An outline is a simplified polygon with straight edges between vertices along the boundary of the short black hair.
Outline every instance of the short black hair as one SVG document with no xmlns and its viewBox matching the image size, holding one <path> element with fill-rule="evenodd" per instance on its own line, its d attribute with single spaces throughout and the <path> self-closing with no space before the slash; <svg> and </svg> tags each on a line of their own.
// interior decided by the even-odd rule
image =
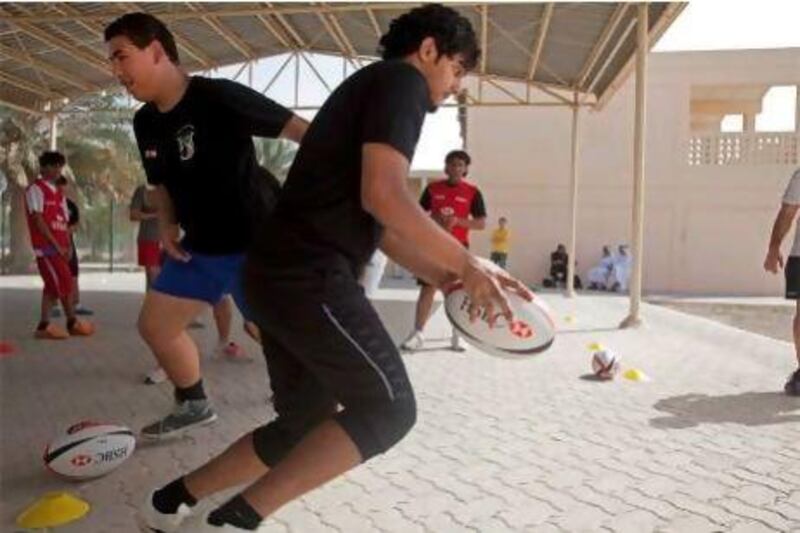
<svg viewBox="0 0 800 533">
<path fill-rule="evenodd" d="M 461 159 L 468 167 L 471 163 L 471 158 L 467 152 L 463 150 L 452 150 L 447 154 L 445 160 L 445 164 L 450 163 L 451 160 L 456 159 Z"/>
<path fill-rule="evenodd" d="M 388 32 L 382 36 L 379 42 L 379 53 L 384 60 L 403 58 L 416 51 L 425 38 L 432 37 L 440 54 L 450 57 L 461 54 L 463 58 L 463 66 L 468 70 L 475 69 L 481 52 L 478 45 L 476 35 L 469 20 L 453 9 L 440 4 L 428 4 L 411 10 L 392 21 Z"/>
<path fill-rule="evenodd" d="M 180 61 L 178 52 L 174 37 L 165 24 L 153 15 L 141 12 L 135 12 L 126 14 L 116 19 L 105 28 L 104 37 L 106 42 L 117 36 L 127 37 L 137 48 L 143 49 L 155 41 L 159 41 L 172 63 L 179 65 Z"/>
<path fill-rule="evenodd" d="M 66 163 L 66 159 L 64 155 L 57 151 L 44 151 L 39 157 L 39 164 L 40 168 L 52 166 L 59 166 L 63 167 Z"/>
</svg>

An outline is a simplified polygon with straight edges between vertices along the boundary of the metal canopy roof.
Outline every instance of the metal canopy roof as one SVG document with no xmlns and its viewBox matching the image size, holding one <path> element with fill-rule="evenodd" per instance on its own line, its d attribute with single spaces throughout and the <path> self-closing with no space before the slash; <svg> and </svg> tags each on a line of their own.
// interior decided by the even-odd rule
<svg viewBox="0 0 800 533">
<path fill-rule="evenodd" d="M 163 19 L 175 34 L 184 67 L 191 71 L 205 70 L 290 52 L 328 53 L 351 58 L 375 58 L 379 36 L 386 31 L 391 20 L 418 4 L 410 3 L 140 3 L 34 3 L 8 2 L 0 4 L 0 103 L 31 112 L 42 112 L 50 101 L 72 99 L 93 91 L 117 87 L 109 71 L 102 33 L 105 25 L 126 11 L 147 11 Z M 636 47 L 636 5 L 621 3 L 465 3 L 451 4 L 471 20 L 485 52 L 475 74 L 485 80 L 507 80 L 527 83 L 540 89 L 583 93 L 591 101 L 603 103 L 629 73 Z M 654 2 L 649 4 L 649 30 L 651 47 L 686 5 L 681 2 Z"/>
</svg>

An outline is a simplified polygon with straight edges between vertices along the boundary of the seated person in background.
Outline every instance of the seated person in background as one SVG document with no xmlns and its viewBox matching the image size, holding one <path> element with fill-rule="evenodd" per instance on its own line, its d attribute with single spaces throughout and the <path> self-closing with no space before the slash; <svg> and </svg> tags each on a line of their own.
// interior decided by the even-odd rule
<svg viewBox="0 0 800 533">
<path fill-rule="evenodd" d="M 557 249 L 551 253 L 550 279 L 557 285 L 566 281 L 568 266 L 568 256 L 564 244 L 558 244 Z"/>
<path fill-rule="evenodd" d="M 588 290 L 608 290 L 609 286 L 609 281 L 612 274 L 614 263 L 614 258 L 611 253 L 609 246 L 602 246 L 602 256 L 598 264 L 588 272 Z"/>
<path fill-rule="evenodd" d="M 552 288 L 566 285 L 567 271 L 569 258 L 564 244 L 558 244 L 557 249 L 551 253 L 551 258 L 550 277 L 543 280 L 543 286 Z M 576 275 L 574 277 L 574 288 L 581 289 L 582 285 L 580 278 Z"/>
<path fill-rule="evenodd" d="M 612 273 L 611 277 L 612 283 L 611 291 L 619 291 L 623 292 L 627 291 L 632 264 L 632 259 L 628 252 L 628 246 L 621 243 L 618 247 L 618 252 L 614 255 Z"/>
</svg>

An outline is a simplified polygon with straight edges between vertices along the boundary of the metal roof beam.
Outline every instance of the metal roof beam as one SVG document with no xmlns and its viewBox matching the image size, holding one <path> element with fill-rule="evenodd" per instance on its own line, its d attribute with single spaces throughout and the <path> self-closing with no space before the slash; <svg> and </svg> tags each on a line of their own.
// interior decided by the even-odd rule
<svg viewBox="0 0 800 533">
<path fill-rule="evenodd" d="M 69 73 L 51 64 L 29 56 L 19 51 L 0 44 L 0 54 L 19 62 L 30 66 L 43 72 L 49 76 L 63 81 L 75 87 L 88 92 L 101 89 L 97 85 L 79 80 Z"/>
<path fill-rule="evenodd" d="M 56 92 L 44 87 L 39 86 L 28 80 L 0 71 L 0 80 L 4 81 L 21 89 L 31 93 L 42 97 L 46 99 L 54 99 L 65 98 L 65 94 Z"/>
<path fill-rule="evenodd" d="M 66 42 L 62 39 L 56 38 L 53 34 L 48 32 L 41 28 L 25 22 L 14 22 L 15 26 L 25 33 L 46 44 L 54 47 L 60 51 L 64 51 L 72 57 L 92 67 L 106 75 L 110 73 L 110 67 L 104 58 L 84 51 Z"/>
<path fill-rule="evenodd" d="M 246 17 L 258 15 L 283 15 L 325 13 L 343 13 L 363 11 L 366 5 L 362 3 L 352 3 L 332 4 L 322 8 L 287 3 L 277 7 L 224 7 L 210 12 L 213 17 Z M 43 14 L 19 15 L 0 14 L 0 22 L 24 21 L 44 23 L 70 21 L 74 21 L 73 17 L 61 14 Z M 372 3 L 368 7 L 374 11 L 391 11 L 406 10 L 421 5 L 418 3 Z M 197 18 L 197 14 L 193 12 L 175 11 L 171 12 L 157 13 L 160 20 L 168 21 Z M 107 10 L 99 12 L 83 14 L 82 20 L 94 20 L 105 22 L 116 17 L 116 11 Z M 459 3 L 457 7 L 470 7 L 480 4 L 476 2 Z"/>
<path fill-rule="evenodd" d="M 630 4 L 622 3 L 617 6 L 610 19 L 604 28 L 598 40 L 590 53 L 586 62 L 580 71 L 576 85 L 577 88 L 582 88 L 600 56 L 602 51 L 604 50 L 617 27 L 622 20 Z"/>
<path fill-rule="evenodd" d="M 372 26 L 378 39 L 382 38 L 382 30 L 373 9 L 368 7 L 365 10 Z"/>
<path fill-rule="evenodd" d="M 545 43 L 551 20 L 553 15 L 554 7 L 554 3 L 549 3 L 544 6 L 544 11 L 541 20 L 541 26 L 531 54 L 527 77 L 528 80 L 533 80 L 539 64 L 542 51 Z"/>
<path fill-rule="evenodd" d="M 216 12 L 210 12 L 192 2 L 188 2 L 187 5 L 191 10 L 201 14 L 200 18 L 247 60 L 252 60 L 256 59 L 256 55 L 252 49 L 234 32 L 222 22 Z"/>
</svg>

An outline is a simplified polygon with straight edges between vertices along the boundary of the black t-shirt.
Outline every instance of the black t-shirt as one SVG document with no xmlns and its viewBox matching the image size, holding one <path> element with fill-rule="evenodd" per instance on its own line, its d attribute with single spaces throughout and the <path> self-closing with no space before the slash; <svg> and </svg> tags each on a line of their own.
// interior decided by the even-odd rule
<svg viewBox="0 0 800 533">
<path fill-rule="evenodd" d="M 344 258 L 355 273 L 359 273 L 376 249 L 382 230 L 379 224 L 361 205 L 361 178 L 362 146 L 366 143 L 382 143 L 392 146 L 411 161 L 417 144 L 424 119 L 431 106 L 427 82 L 416 68 L 402 61 L 394 60 L 376 62 L 356 72 L 336 89 L 319 111 L 307 132 L 283 188 L 271 223 L 266 225 L 257 239 L 254 258 L 258 263 L 279 266 L 304 266 L 316 260 L 329 260 L 332 255 Z"/>
<path fill-rule="evenodd" d="M 166 186 L 174 205 L 177 220 L 185 232 L 184 244 L 189 250 L 212 255 L 243 253 L 251 241 L 255 217 L 263 207 L 259 191 L 264 170 L 258 166 L 251 136 L 277 137 L 292 115 L 290 111 L 255 91 L 229 80 L 192 77 L 183 98 L 172 110 L 161 114 L 153 104 L 146 104 L 134 117 L 134 129 L 149 184 Z"/>
<path fill-rule="evenodd" d="M 80 218 L 79 215 L 79 208 L 71 199 L 67 198 L 66 200 L 68 211 L 68 226 L 72 227 L 73 226 L 79 223 Z"/>
</svg>

